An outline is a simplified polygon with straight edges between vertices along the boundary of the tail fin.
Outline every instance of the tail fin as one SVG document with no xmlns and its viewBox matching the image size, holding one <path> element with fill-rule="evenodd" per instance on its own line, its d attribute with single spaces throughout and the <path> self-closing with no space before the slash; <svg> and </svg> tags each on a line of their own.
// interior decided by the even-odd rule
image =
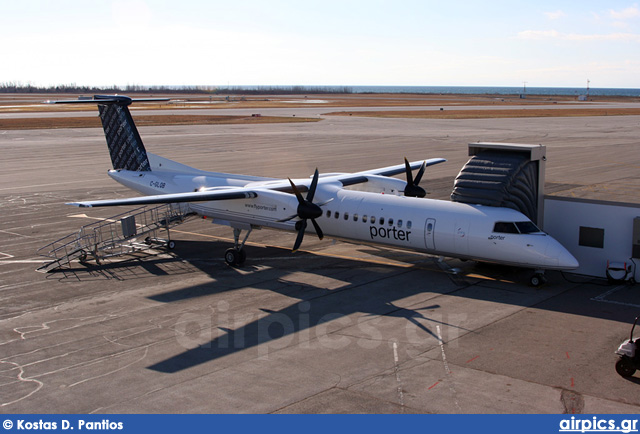
<svg viewBox="0 0 640 434">
<path fill-rule="evenodd" d="M 133 171 L 149 171 L 151 170 L 146 151 L 140 136 L 127 106 L 131 103 L 131 99 L 119 97 L 115 101 L 111 99 L 107 102 L 102 102 L 98 103 L 98 108 L 114 169 L 121 169 Z M 95 99 L 101 98 L 96 95 Z"/>
<path fill-rule="evenodd" d="M 97 103 L 114 170 L 119 169 L 142 172 L 151 170 L 146 151 L 128 107 L 133 101 L 167 101 L 167 99 L 154 98 L 133 100 L 128 97 L 119 95 L 111 96 L 95 95 L 93 99 L 81 99 L 69 101 L 53 101 L 53 103 Z"/>
</svg>

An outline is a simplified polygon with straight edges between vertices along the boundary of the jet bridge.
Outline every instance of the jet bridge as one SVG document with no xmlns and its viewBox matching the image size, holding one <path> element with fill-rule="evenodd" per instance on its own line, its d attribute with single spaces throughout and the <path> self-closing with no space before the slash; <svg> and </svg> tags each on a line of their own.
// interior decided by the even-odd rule
<svg viewBox="0 0 640 434">
<path fill-rule="evenodd" d="M 81 227 L 79 230 L 41 248 L 38 253 L 52 260 L 36 270 L 42 272 L 48 272 L 64 266 L 69 266 L 74 259 L 83 262 L 94 259 L 98 264 L 104 259 L 150 249 L 159 246 L 164 246 L 170 249 L 174 248 L 175 244 L 170 237 L 170 228 L 182 223 L 196 214 L 187 212 L 187 207 L 176 204 L 164 204 L 153 208 L 143 207 Z M 158 238 L 159 233 L 166 231 L 166 238 Z"/>
<path fill-rule="evenodd" d="M 543 227 L 544 205 L 544 190 L 546 151 L 546 145 L 534 145 L 499 143 L 478 142 L 469 144 L 469 154 L 472 158 L 465 165 L 456 178 L 451 197 L 453 201 L 465 203 L 511 208 L 521 212 L 539 226 Z"/>
</svg>

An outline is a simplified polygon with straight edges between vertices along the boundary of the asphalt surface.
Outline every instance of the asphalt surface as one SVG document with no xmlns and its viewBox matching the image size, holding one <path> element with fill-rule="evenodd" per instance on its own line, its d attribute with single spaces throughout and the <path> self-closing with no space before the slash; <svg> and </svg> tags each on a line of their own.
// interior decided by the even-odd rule
<svg viewBox="0 0 640 434">
<path fill-rule="evenodd" d="M 88 224 L 127 209 L 80 210 L 63 204 L 70 201 L 131 196 L 105 174 L 111 166 L 101 129 L 63 129 L 59 130 L 0 131 L 0 395 L 0 412 L 14 413 L 506 413 L 640 413 L 640 375 L 625 380 L 614 372 L 615 349 L 628 335 L 632 319 L 640 313 L 638 286 L 614 285 L 577 276 L 548 273 L 549 283 L 538 289 L 526 286 L 530 272 L 449 259 L 443 263 L 426 255 L 305 237 L 301 252 L 290 253 L 296 235 L 266 230 L 252 232 L 247 248 L 248 260 L 240 270 L 227 267 L 222 258 L 232 239 L 231 229 L 192 219 L 171 232 L 176 250 L 159 249 L 87 266 L 73 262 L 72 267 L 46 274 L 33 271 L 44 262 L 37 249 Z M 547 193 L 639 203 L 637 135 L 640 116 L 610 117 L 477 120 L 417 120 L 334 117 L 315 123 L 241 126 L 145 127 L 140 129 L 148 151 L 203 169 L 277 177 L 306 177 L 317 167 L 323 172 L 358 171 L 420 158 L 445 157 L 449 162 L 429 168 L 422 183 L 434 198 L 448 198 L 456 174 L 467 160 L 467 143 L 478 141 L 542 144 L 548 146 Z"/>
</svg>

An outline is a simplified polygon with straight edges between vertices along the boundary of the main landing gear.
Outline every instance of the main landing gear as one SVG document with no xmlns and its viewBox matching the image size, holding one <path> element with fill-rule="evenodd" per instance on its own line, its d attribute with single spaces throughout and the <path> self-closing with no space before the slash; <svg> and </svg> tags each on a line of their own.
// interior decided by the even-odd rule
<svg viewBox="0 0 640 434">
<path fill-rule="evenodd" d="M 246 258 L 246 251 L 244 250 L 244 246 L 253 228 L 249 226 L 245 235 L 241 243 L 239 242 L 242 229 L 238 228 L 234 228 L 234 247 L 229 249 L 225 253 L 224 258 L 226 263 L 230 266 L 235 267 L 241 266 L 245 262 Z"/>
</svg>

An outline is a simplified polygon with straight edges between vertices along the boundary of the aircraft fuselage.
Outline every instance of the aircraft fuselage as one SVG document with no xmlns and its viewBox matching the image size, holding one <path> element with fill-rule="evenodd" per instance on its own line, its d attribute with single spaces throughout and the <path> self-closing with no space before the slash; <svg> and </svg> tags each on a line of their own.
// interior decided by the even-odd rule
<svg viewBox="0 0 640 434">
<path fill-rule="evenodd" d="M 318 186 L 315 201 L 329 202 L 322 206 L 323 214 L 316 220 L 327 236 L 356 242 L 389 246 L 437 255 L 492 262 L 537 269 L 571 269 L 579 266 L 575 258 L 554 239 L 536 228 L 522 213 L 511 209 L 459 203 L 448 201 L 400 196 L 398 188 L 403 182 L 393 177 L 384 185 L 376 185 L 376 191 L 356 191 L 344 188 L 339 183 L 321 182 Z M 295 195 L 266 188 L 274 179 L 232 175 L 200 171 L 190 173 L 170 167 L 171 161 L 162 159 L 164 165 L 157 163 L 157 156 L 151 156 L 153 170 L 148 172 L 110 171 L 110 176 L 119 182 L 145 195 L 154 195 L 242 187 L 249 188 L 257 193 L 257 198 L 188 203 L 190 209 L 219 223 L 232 226 L 241 224 L 296 232 L 296 220 L 280 221 L 296 212 L 297 202 Z"/>
</svg>

